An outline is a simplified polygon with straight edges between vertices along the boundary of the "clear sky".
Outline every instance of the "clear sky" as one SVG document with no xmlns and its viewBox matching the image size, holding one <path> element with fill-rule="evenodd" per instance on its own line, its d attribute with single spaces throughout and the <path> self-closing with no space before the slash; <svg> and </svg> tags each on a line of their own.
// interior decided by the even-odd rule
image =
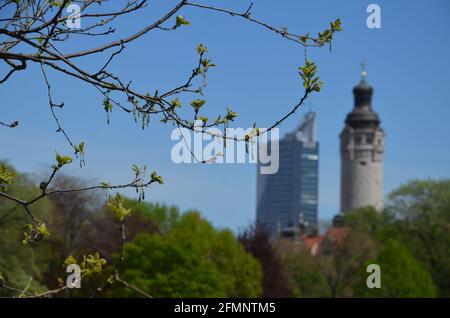
<svg viewBox="0 0 450 318">
<path fill-rule="evenodd" d="M 412 178 L 450 178 L 450 1 L 436 1 L 342 1 L 254 0 L 253 16 L 276 26 L 285 26 L 298 33 L 323 31 L 334 18 L 341 17 L 344 31 L 337 35 L 331 52 L 326 48 L 308 50 L 308 56 L 318 64 L 320 75 L 325 84 L 322 92 L 312 95 L 311 104 L 317 115 L 317 137 L 320 143 L 319 218 L 330 219 L 339 209 L 340 175 L 339 136 L 346 115 L 353 106 L 352 88 L 359 82 L 361 60 L 366 62 L 368 75 L 367 80 L 374 88 L 373 106 L 380 116 L 387 135 L 385 150 L 385 194 Z M 113 65 L 114 72 L 127 80 L 132 80 L 135 88 L 152 92 L 156 89 L 163 90 L 183 82 L 196 62 L 195 46 L 202 42 L 209 48 L 209 57 L 218 65 L 210 71 L 206 97 L 206 115 L 213 116 L 223 112 L 230 105 L 239 115 L 235 126 L 250 127 L 255 120 L 260 127 L 267 126 L 290 109 L 303 92 L 297 68 L 303 61 L 303 49 L 260 27 L 230 16 L 187 7 L 181 12 L 192 24 L 173 32 L 154 31 L 129 46 Z M 175 165 L 170 158 L 170 151 L 175 142 L 170 139 L 171 128 L 160 124 L 156 117 L 145 131 L 134 125 L 130 116 L 114 108 L 111 118 L 111 125 L 107 125 L 101 97 L 93 88 L 49 71 L 56 92 L 54 97 L 65 102 L 65 109 L 59 113 L 60 120 L 73 139 L 86 142 L 86 166 L 80 169 L 75 163 L 66 171 L 93 181 L 126 182 L 132 178 L 131 164 L 146 164 L 164 177 L 165 184 L 147 190 L 147 200 L 177 205 L 183 210 L 196 208 L 215 225 L 236 230 L 255 220 L 256 166 L 251 164 L 219 165 Z M 55 151 L 70 154 L 71 150 L 61 135 L 57 133 L 48 106 L 45 86 L 37 65 L 30 65 L 26 72 L 18 72 L 5 84 L 0 85 L 0 121 L 20 120 L 20 126 L 15 129 L 0 128 L 0 158 L 7 159 L 19 170 L 39 174 L 48 173 Z M 131 33 L 155 18 L 176 1 L 151 1 L 150 6 L 143 11 L 120 21 L 114 38 Z M 368 29 L 366 25 L 366 6 L 375 2 L 381 6 L 382 29 Z M 198 1 L 244 11 L 250 1 Z M 281 135 L 294 129 L 306 110 L 301 110 L 281 127 Z M 93 43 L 88 40 L 74 43 L 67 51 L 76 51 Z M 82 60 L 83 66 L 90 68 L 101 60 Z"/>
</svg>

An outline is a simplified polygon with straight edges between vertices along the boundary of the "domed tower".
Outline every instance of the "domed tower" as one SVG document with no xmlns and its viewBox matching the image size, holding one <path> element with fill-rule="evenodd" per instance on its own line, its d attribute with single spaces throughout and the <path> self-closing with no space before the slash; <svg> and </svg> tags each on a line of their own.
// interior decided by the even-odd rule
<svg viewBox="0 0 450 318">
<path fill-rule="evenodd" d="M 353 109 L 347 116 L 345 122 L 345 126 L 340 135 L 341 171 L 341 213 L 347 212 L 357 208 L 363 207 L 372 206 L 379 210 L 382 206 L 383 196 L 383 164 L 384 142 L 385 134 L 380 125 L 380 121 L 377 113 L 373 111 L 371 104 L 373 89 L 365 80 L 366 74 L 363 68 L 361 81 L 353 90 L 355 104 Z"/>
</svg>

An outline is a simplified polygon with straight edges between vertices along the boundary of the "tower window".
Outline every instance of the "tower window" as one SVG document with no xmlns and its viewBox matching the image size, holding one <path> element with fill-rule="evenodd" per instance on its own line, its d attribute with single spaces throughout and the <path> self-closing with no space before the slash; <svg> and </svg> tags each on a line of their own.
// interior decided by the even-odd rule
<svg viewBox="0 0 450 318">
<path fill-rule="evenodd" d="M 367 165 L 366 161 L 360 161 L 360 164 L 364 166 Z"/>
<path fill-rule="evenodd" d="M 372 144 L 373 142 L 373 136 L 371 135 L 366 135 L 366 143 L 368 144 Z"/>
<path fill-rule="evenodd" d="M 361 136 L 357 136 L 356 138 L 355 136 L 355 144 L 361 144 L 362 140 Z"/>
</svg>

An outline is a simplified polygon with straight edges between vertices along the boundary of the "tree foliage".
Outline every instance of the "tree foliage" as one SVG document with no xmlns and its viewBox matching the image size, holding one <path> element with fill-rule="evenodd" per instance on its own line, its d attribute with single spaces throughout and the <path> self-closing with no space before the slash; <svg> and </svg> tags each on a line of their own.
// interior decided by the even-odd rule
<svg viewBox="0 0 450 318">
<path fill-rule="evenodd" d="M 31 241 L 25 246 L 21 243 L 29 217 L 19 212 L 22 207 L 5 198 L 0 198 L 0 283 L 2 296 L 89 297 L 103 296 L 204 297 L 448 297 L 449 259 L 448 205 L 450 194 L 448 180 L 411 181 L 393 191 L 384 211 L 367 208 L 357 210 L 345 215 L 346 236 L 343 241 L 323 240 L 319 254 L 313 256 L 310 250 L 300 244 L 285 240 L 271 242 L 263 229 L 250 228 L 236 238 L 229 230 L 216 229 L 196 211 L 181 212 L 175 207 L 141 202 L 124 197 L 109 199 L 102 190 L 70 193 L 55 193 L 35 203 L 34 214 L 52 229 L 49 237 L 40 241 Z M 40 194 L 41 188 L 34 178 L 16 171 L 12 166 L 3 163 L 4 170 L 15 177 L 13 183 L 3 185 L 13 195 L 19 195 L 27 200 Z M 82 266 L 84 273 L 81 290 L 67 290 L 61 283 L 66 277 L 65 266 L 71 262 Z M 374 263 L 381 266 L 381 289 L 367 289 L 366 284 L 366 266 Z M 59 176 L 53 181 L 60 188 L 83 187 L 85 182 L 72 177 Z M 119 207 L 131 212 L 120 218 L 114 210 Z"/>
<path fill-rule="evenodd" d="M 434 283 L 438 286 L 440 297 L 450 297 L 450 179 L 443 180 L 415 180 L 401 186 L 390 194 L 390 200 L 386 209 L 387 213 L 399 220 L 396 233 L 396 236 L 430 272 L 433 278 Z"/>
<path fill-rule="evenodd" d="M 269 237 L 267 230 L 262 226 L 256 226 L 254 227 L 250 227 L 239 236 L 239 240 L 248 252 L 252 254 L 261 263 L 263 271 L 263 290 L 262 297 L 293 297 L 293 289 L 289 286 L 287 278 L 282 266 L 281 261 Z"/>
<path fill-rule="evenodd" d="M 261 292 L 262 275 L 259 263 L 238 243 L 231 232 L 227 230 L 216 230 L 196 212 L 188 212 L 181 215 L 177 213 L 170 216 L 166 213 L 165 220 L 170 219 L 169 224 L 166 223 L 164 233 L 149 235 L 140 235 L 132 242 L 126 244 L 124 254 L 127 260 L 127 268 L 122 275 L 127 281 L 139 286 L 145 286 L 154 297 L 258 297 Z M 161 210 L 155 213 L 157 218 L 161 218 Z"/>
<path fill-rule="evenodd" d="M 384 210 L 378 211 L 372 207 L 363 208 L 344 214 L 344 220 L 346 235 L 344 241 L 334 242 L 325 238 L 321 245 L 320 254 L 312 256 L 309 251 L 289 242 L 278 242 L 277 248 L 290 283 L 297 296 L 304 297 L 437 297 L 448 297 L 450 276 L 450 213 L 450 180 L 415 180 L 401 186 L 392 192 Z M 368 274 L 366 270 L 368 264 L 378 264 L 381 269 L 381 289 L 370 289 L 365 285 Z"/>
<path fill-rule="evenodd" d="M 29 289 L 33 291 L 43 291 L 45 287 L 41 280 L 43 272 L 39 265 L 39 259 L 37 255 L 34 251 L 35 245 L 29 246 L 23 246 L 22 241 L 23 228 L 28 221 L 28 217 L 20 212 L 21 207 L 3 198 L 0 198 L 0 268 L 1 280 L 9 283 L 13 286 L 22 287 L 26 286 L 30 278 L 32 279 Z M 2 167 L 15 177 L 15 183 L 8 185 L 8 191 L 14 195 L 19 195 L 23 197 L 29 197 L 39 192 L 38 190 L 32 183 L 30 177 L 19 173 L 9 165 L 5 163 L 1 163 Z M 36 214 L 42 217 L 48 217 L 47 213 L 49 206 L 48 200 L 43 200 L 36 207 Z M 14 291 L 0 288 L 0 296 L 6 296 L 18 295 Z"/>
<path fill-rule="evenodd" d="M 365 285 L 365 280 L 361 280 L 359 284 L 355 289 L 355 295 L 361 297 L 385 297 L 389 298 L 412 297 L 436 297 L 436 288 L 433 282 L 430 272 L 426 270 L 405 246 L 399 242 L 393 239 L 389 239 L 381 245 L 380 251 L 377 257 L 366 264 L 372 263 L 377 264 L 381 267 L 381 288 L 368 289 Z M 368 275 L 364 273 L 362 277 Z"/>
</svg>

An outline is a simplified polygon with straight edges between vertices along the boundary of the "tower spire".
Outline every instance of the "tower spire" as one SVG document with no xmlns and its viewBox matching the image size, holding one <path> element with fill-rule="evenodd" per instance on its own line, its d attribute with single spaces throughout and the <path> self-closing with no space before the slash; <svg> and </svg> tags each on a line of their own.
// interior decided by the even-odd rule
<svg viewBox="0 0 450 318">
<path fill-rule="evenodd" d="M 353 91 L 354 97 L 354 109 L 347 116 L 346 120 L 346 124 L 354 128 L 358 126 L 359 127 L 365 127 L 378 126 L 380 122 L 378 115 L 372 108 L 372 103 L 371 103 L 373 92 L 373 87 L 369 85 L 365 79 L 367 75 L 365 68 L 365 63 L 363 62 L 359 65 L 361 65 L 361 80 L 358 85 L 354 87 Z"/>
<path fill-rule="evenodd" d="M 363 80 L 364 81 L 367 76 L 366 68 L 366 64 L 365 64 L 364 60 L 363 60 L 360 65 L 361 67 L 361 80 Z"/>
</svg>

